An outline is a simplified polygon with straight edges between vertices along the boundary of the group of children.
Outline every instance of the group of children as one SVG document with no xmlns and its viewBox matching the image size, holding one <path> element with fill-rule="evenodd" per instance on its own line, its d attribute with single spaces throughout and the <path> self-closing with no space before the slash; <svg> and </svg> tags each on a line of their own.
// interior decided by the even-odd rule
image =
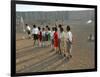
<svg viewBox="0 0 100 77">
<path fill-rule="evenodd" d="M 71 33 L 70 28 L 69 24 L 66 28 L 66 31 L 64 31 L 64 29 L 61 24 L 57 26 L 59 27 L 57 28 L 56 26 L 55 28 L 54 32 L 55 30 L 53 37 L 54 37 L 53 41 L 54 39 L 54 48 L 56 52 L 64 56 L 64 57 L 71 58 L 72 57 L 71 53 L 72 47 L 72 31 Z"/>
<path fill-rule="evenodd" d="M 50 28 L 50 27 L 47 26 L 42 28 L 40 27 L 36 27 L 36 25 L 33 25 L 33 28 L 31 33 L 34 41 L 33 45 L 35 46 L 37 40 L 38 44 L 39 47 L 51 46 L 52 50 L 53 50 L 57 51 L 55 52 L 58 53 L 64 56 L 64 57 L 71 58 L 72 57 L 71 53 L 72 47 L 72 32 L 70 30 L 70 26 L 68 26 L 66 27 L 66 31 L 64 31 L 64 29 L 60 23 L 58 26 L 52 27 L 52 31 Z"/>
</svg>

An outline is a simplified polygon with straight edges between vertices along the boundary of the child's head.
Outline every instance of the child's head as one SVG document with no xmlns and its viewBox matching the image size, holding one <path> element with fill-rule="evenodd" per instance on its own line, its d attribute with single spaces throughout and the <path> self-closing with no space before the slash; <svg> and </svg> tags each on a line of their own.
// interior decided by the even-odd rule
<svg viewBox="0 0 100 77">
<path fill-rule="evenodd" d="M 60 24 L 57 26 L 60 28 L 63 26 Z"/>
<path fill-rule="evenodd" d="M 36 28 L 36 25 L 34 23 L 33 28 Z"/>
<path fill-rule="evenodd" d="M 69 24 L 66 28 L 67 31 L 70 31 L 70 27 Z"/>
<path fill-rule="evenodd" d="M 39 32 L 41 29 L 39 26 L 38 28 Z"/>
<path fill-rule="evenodd" d="M 55 32 L 57 32 L 57 28 L 55 26 Z"/>
<path fill-rule="evenodd" d="M 27 24 L 24 25 L 29 26 Z"/>
<path fill-rule="evenodd" d="M 46 27 L 46 31 L 48 31 L 48 24 Z"/>
<path fill-rule="evenodd" d="M 46 28 L 48 28 L 48 25 L 46 25 Z"/>
</svg>

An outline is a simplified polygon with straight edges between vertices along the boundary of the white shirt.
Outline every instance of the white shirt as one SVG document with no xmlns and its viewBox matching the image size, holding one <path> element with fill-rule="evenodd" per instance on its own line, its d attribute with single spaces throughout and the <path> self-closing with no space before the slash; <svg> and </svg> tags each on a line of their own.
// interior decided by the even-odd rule
<svg viewBox="0 0 100 77">
<path fill-rule="evenodd" d="M 54 32 L 56 31 L 51 31 L 51 39 L 55 38 L 54 37 Z"/>
<path fill-rule="evenodd" d="M 70 40 L 68 41 L 72 42 L 72 34 L 70 30 L 68 33 L 67 31 L 67 41 Z"/>
<path fill-rule="evenodd" d="M 39 31 L 38 28 L 34 28 L 34 32 L 33 30 L 34 34 L 38 34 Z"/>
<path fill-rule="evenodd" d="M 42 31 L 42 36 L 45 36 L 45 31 Z"/>
<path fill-rule="evenodd" d="M 31 30 L 30 26 L 25 27 L 28 28 L 26 29 L 30 31 Z"/>
</svg>

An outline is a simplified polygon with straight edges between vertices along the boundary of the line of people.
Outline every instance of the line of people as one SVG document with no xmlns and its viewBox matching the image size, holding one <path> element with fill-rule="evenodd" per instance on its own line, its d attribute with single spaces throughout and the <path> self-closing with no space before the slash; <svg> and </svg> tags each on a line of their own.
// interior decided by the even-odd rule
<svg viewBox="0 0 100 77">
<path fill-rule="evenodd" d="M 73 38 L 71 30 L 69 24 L 66 28 L 66 31 L 64 31 L 64 29 L 60 23 L 58 26 L 52 27 L 52 29 L 49 29 L 51 28 L 47 26 L 42 28 L 40 27 L 36 27 L 36 25 L 33 25 L 33 28 L 31 33 L 33 40 L 33 46 L 35 46 L 37 41 L 38 45 L 38 47 L 52 46 L 50 47 L 52 48 L 50 49 L 55 50 L 55 52 L 61 54 L 63 56 L 68 58 L 68 59 L 72 57 L 71 50 L 72 52 L 72 43 L 73 39 L 71 38 Z"/>
</svg>

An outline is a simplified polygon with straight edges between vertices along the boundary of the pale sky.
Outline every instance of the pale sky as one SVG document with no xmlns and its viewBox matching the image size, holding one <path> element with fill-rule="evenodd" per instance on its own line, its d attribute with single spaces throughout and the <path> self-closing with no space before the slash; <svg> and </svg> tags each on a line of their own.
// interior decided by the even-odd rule
<svg viewBox="0 0 100 77">
<path fill-rule="evenodd" d="M 93 10 L 95 9 L 87 8 L 80 8 L 66 7 L 60 7 L 56 6 L 58 7 L 54 6 L 48 6 L 34 5 L 30 5 L 20 4 L 16 4 L 16 11 L 74 11 L 79 10 L 77 11 L 81 10 L 79 11 L 84 10 Z"/>
</svg>

